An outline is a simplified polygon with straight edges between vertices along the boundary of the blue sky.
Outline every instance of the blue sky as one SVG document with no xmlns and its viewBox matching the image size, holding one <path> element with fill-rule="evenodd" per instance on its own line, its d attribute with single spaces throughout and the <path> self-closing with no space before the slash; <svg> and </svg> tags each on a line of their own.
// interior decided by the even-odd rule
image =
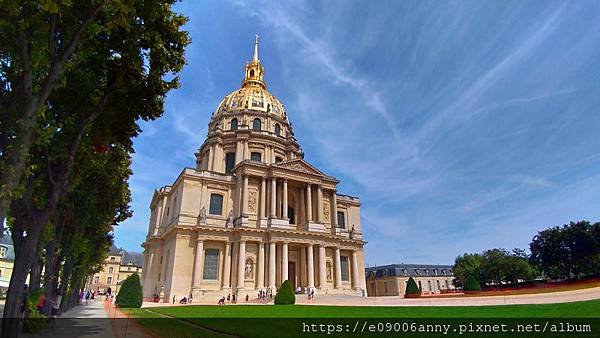
<svg viewBox="0 0 600 338">
<path fill-rule="evenodd" d="M 183 168 L 195 166 L 194 153 L 205 138 L 210 114 L 225 95 L 241 86 L 244 62 L 251 58 L 254 33 L 261 35 L 261 53 L 268 89 L 283 102 L 307 160 L 340 180 L 339 192 L 360 196 L 367 265 L 404 262 L 409 263 L 452 263 L 457 255 L 495 247 L 526 248 L 533 235 L 543 228 L 582 219 L 600 221 L 600 12 L 600 2 L 588 1 L 338 1 L 314 2 L 297 0 L 264 2 L 184 1 L 176 9 L 190 18 L 186 27 L 193 41 L 187 50 L 187 65 L 180 75 L 182 87 L 167 96 L 164 118 L 142 125 L 143 133 L 135 141 L 131 182 L 134 216 L 116 228 L 116 244 L 138 252 L 147 232 L 150 200 L 155 188 L 172 183 Z"/>
</svg>

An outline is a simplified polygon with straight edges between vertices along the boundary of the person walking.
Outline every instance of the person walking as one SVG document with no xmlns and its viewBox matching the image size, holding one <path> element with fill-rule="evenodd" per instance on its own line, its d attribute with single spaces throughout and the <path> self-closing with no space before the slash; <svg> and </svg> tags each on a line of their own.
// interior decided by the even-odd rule
<svg viewBox="0 0 600 338">
<path fill-rule="evenodd" d="M 51 313 L 52 329 L 54 330 L 56 327 L 56 319 L 58 316 L 59 311 L 61 302 L 62 300 L 62 295 L 58 289 L 56 289 L 53 294 L 51 301 Z"/>
</svg>

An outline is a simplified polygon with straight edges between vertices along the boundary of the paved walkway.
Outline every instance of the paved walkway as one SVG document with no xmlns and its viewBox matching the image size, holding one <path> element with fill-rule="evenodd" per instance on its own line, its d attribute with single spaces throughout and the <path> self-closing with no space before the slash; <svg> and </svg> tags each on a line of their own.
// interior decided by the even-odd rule
<svg viewBox="0 0 600 338">
<path fill-rule="evenodd" d="M 51 322 L 39 333 L 35 335 L 22 334 L 23 337 L 54 337 L 69 338 L 73 337 L 100 338 L 113 338 L 112 325 L 103 306 L 103 302 L 91 302 L 87 305 L 83 305 L 77 306 L 62 314 L 56 321 L 54 327 Z"/>
<path fill-rule="evenodd" d="M 576 290 L 547 293 L 530 294 L 497 296 L 479 296 L 469 297 L 451 296 L 442 298 L 434 297 L 426 297 L 411 299 L 406 299 L 401 296 L 375 297 L 360 298 L 360 297 L 344 295 L 321 295 L 317 294 L 313 300 L 307 300 L 305 295 L 297 295 L 295 304 L 320 305 L 369 306 L 476 306 L 499 305 L 530 304 L 537 304 L 560 303 L 600 299 L 600 287 Z M 162 306 L 190 306 L 186 305 L 164 303 L 144 302 L 142 307 L 146 308 Z M 216 305 L 217 300 L 200 300 L 194 299 L 193 305 Z M 257 299 L 252 299 L 247 303 L 244 301 L 238 301 L 238 305 L 258 304 Z"/>
</svg>

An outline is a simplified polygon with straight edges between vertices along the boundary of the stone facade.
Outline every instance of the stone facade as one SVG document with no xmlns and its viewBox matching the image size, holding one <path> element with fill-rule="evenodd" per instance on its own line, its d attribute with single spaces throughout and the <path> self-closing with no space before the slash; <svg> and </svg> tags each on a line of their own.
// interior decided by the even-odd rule
<svg viewBox="0 0 600 338">
<path fill-rule="evenodd" d="M 452 283 L 453 278 L 452 265 L 429 265 L 407 264 L 393 264 L 391 265 L 370 267 L 365 269 L 366 278 L 367 292 L 369 297 L 384 296 L 401 296 L 405 294 L 408 279 L 412 276 L 424 295 L 443 293 L 453 291 L 454 287 Z"/>
<path fill-rule="evenodd" d="M 115 295 L 121 283 L 132 274 L 136 273 L 141 276 L 143 271 L 142 272 L 143 259 L 141 253 L 136 253 L 128 252 L 122 249 L 118 249 L 113 245 L 110 250 L 108 256 L 105 260 L 101 270 L 88 278 L 86 285 L 86 289 L 96 290 L 103 294 L 106 292 L 109 286 Z"/>
<path fill-rule="evenodd" d="M 144 244 L 144 274 L 142 279 L 145 297 L 162 296 L 164 300 L 191 294 L 196 297 L 219 297 L 228 293 L 255 295 L 257 290 L 276 290 L 284 280 L 289 280 L 294 287 L 306 290 L 316 288 L 318 292 L 364 294 L 365 285 L 363 247 L 360 217 L 360 202 L 358 198 L 339 194 L 337 188 L 338 180 L 323 173 L 305 160 L 283 106 L 267 89 L 263 78 L 264 69 L 258 58 L 258 41 L 256 41 L 253 60 L 247 63 L 241 88 L 226 96 L 211 117 L 208 136 L 196 154 L 196 167 L 184 169 L 173 184 L 156 190 L 150 205 L 151 215 L 147 238 Z"/>
</svg>

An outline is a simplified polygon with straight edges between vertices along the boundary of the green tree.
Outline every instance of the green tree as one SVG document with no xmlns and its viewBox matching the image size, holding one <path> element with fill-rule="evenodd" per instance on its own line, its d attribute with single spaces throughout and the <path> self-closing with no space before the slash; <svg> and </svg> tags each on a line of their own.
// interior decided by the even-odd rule
<svg viewBox="0 0 600 338">
<path fill-rule="evenodd" d="M 140 279 L 138 274 L 134 273 L 127 278 L 123 283 L 116 298 L 116 305 L 121 308 L 140 308 L 143 300 L 142 287 L 140 283 Z"/>
<path fill-rule="evenodd" d="M 467 275 L 464 281 L 464 285 L 463 290 L 466 291 L 481 291 L 481 287 L 479 282 L 475 277 L 471 275 Z"/>
<path fill-rule="evenodd" d="M 279 305 L 288 305 L 295 304 L 295 295 L 291 285 L 289 281 L 285 280 L 282 284 L 276 295 L 274 300 L 274 304 Z"/>
<path fill-rule="evenodd" d="M 413 278 L 411 277 L 409 277 L 406 288 L 405 295 L 420 295 L 421 293 L 421 291 L 417 285 L 417 284 Z"/>
<path fill-rule="evenodd" d="M 131 153 L 131 138 L 138 134 L 137 119 L 151 120 L 159 117 L 163 111 L 163 99 L 167 92 L 178 85 L 177 77 L 167 75 L 178 72 L 185 63 L 183 50 L 189 41 L 186 33 L 179 30 L 187 19 L 171 11 L 172 1 L 148 0 L 112 1 L 96 14 L 97 19 L 87 25 L 89 34 L 83 35 L 72 54 L 69 67 L 64 67 L 59 86 L 55 86 L 43 103 L 43 113 L 35 116 L 35 140 L 27 153 L 27 173 L 20 178 L 21 194 L 5 193 L 11 198 L 10 217 L 11 234 L 15 245 L 15 271 L 11 278 L 9 294 L 5 303 L 2 337 L 15 337 L 17 330 L 16 321 L 7 319 L 17 317 L 24 282 L 31 266 L 45 227 L 49 226 L 57 208 L 70 189 L 71 172 L 80 148 L 92 145 L 98 153 L 109 151 L 116 144 Z M 15 108 L 11 118 L 2 120 L 2 136 L 7 129 L 11 140 L 19 138 L 20 109 Z M 72 10 L 74 2 L 56 5 L 57 18 L 71 15 L 73 22 L 85 22 L 83 9 Z M 3 73 L 12 72 L 19 75 L 2 75 L 7 88 L 21 88 L 10 81 L 17 81 L 22 72 L 16 63 L 2 61 Z M 6 143 L 0 144 L 4 164 L 11 165 L 9 160 L 16 146 Z M 17 10 L 16 15 L 21 17 L 14 20 L 28 21 L 28 17 Z M 5 36 L 6 22 L 0 21 L 1 36 Z M 38 34 L 44 34 L 49 26 L 40 25 Z M 12 93 L 2 92 L 3 99 Z"/>
<path fill-rule="evenodd" d="M 107 0 L 87 1 L 5 1 L 0 1 L 0 147 L 1 151 L 0 162 L 0 227 L 3 227 L 5 215 L 10 201 L 14 197 L 25 168 L 30 149 L 39 135 L 37 125 L 39 116 L 44 113 L 46 103 L 53 90 L 63 82 L 65 69 L 74 65 L 73 58 L 74 53 L 79 52 L 82 40 L 93 38 L 93 26 L 105 23 L 99 15 L 109 6 Z M 115 20 L 120 20 L 124 17 L 120 16 Z"/>
<path fill-rule="evenodd" d="M 455 277 L 452 283 L 457 287 L 464 287 L 464 282 L 467 276 L 471 275 L 479 281 L 480 279 L 481 272 L 482 256 L 479 254 L 473 254 L 465 253 L 464 255 L 456 257 L 455 262 L 453 269 L 453 273 Z"/>
</svg>

